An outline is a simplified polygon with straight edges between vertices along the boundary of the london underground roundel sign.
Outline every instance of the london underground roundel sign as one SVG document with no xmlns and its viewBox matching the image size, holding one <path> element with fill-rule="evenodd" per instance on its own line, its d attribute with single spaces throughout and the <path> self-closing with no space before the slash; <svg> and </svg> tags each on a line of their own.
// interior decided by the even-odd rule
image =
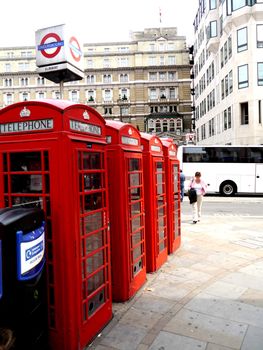
<svg viewBox="0 0 263 350">
<path fill-rule="evenodd" d="M 53 58 L 58 55 L 60 51 L 62 46 L 64 46 L 64 40 L 61 40 L 60 36 L 56 33 L 47 33 L 42 39 L 40 45 L 38 45 L 38 50 L 41 51 L 42 55 L 47 58 Z"/>
<path fill-rule="evenodd" d="M 74 36 L 72 36 L 69 41 L 69 44 L 70 52 L 73 58 L 76 62 L 79 62 L 81 58 L 82 54 L 82 53 L 79 42 L 78 41 Z"/>
</svg>

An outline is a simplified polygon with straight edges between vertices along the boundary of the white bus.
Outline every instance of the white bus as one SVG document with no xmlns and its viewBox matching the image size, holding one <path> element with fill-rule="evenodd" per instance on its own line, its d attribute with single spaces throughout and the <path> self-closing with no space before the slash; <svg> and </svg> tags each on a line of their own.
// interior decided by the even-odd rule
<svg viewBox="0 0 263 350">
<path fill-rule="evenodd" d="M 207 193 L 220 193 L 225 196 L 231 196 L 237 193 L 263 193 L 263 146 L 242 146 L 220 145 L 210 146 L 186 145 L 184 146 L 179 146 L 177 155 L 180 162 L 180 167 L 186 176 L 185 187 L 187 191 L 189 187 L 189 181 L 193 178 L 196 171 L 200 171 L 203 179 L 208 186 Z"/>
</svg>

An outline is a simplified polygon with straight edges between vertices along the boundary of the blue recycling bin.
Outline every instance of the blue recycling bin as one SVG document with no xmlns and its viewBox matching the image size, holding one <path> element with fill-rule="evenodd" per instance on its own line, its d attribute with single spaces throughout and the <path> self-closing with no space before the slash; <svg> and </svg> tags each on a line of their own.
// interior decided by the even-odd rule
<svg viewBox="0 0 263 350">
<path fill-rule="evenodd" d="M 47 350 L 47 316 L 45 263 L 45 229 L 44 214 L 43 210 L 35 208 L 6 208 L 0 210 L 0 327 L 12 330 L 15 338 L 15 349 Z"/>
</svg>

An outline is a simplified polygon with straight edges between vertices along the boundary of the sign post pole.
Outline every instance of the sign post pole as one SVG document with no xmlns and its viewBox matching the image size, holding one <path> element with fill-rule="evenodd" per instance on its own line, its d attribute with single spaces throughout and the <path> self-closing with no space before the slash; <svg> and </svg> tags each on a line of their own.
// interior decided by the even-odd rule
<svg viewBox="0 0 263 350">
<path fill-rule="evenodd" d="M 60 99 L 63 99 L 64 89 L 64 82 L 62 79 L 59 84 L 60 84 Z"/>
</svg>

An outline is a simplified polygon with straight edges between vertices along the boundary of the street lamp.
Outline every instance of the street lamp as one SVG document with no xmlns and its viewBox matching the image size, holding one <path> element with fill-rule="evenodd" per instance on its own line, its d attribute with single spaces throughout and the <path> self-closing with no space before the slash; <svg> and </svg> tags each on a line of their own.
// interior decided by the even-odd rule
<svg viewBox="0 0 263 350">
<path fill-rule="evenodd" d="M 121 95 L 119 95 L 119 99 L 117 101 L 118 105 L 120 109 L 120 120 L 122 123 L 123 119 L 123 107 L 126 106 L 127 106 L 127 100 L 128 100 L 125 94 L 121 97 Z"/>
</svg>

